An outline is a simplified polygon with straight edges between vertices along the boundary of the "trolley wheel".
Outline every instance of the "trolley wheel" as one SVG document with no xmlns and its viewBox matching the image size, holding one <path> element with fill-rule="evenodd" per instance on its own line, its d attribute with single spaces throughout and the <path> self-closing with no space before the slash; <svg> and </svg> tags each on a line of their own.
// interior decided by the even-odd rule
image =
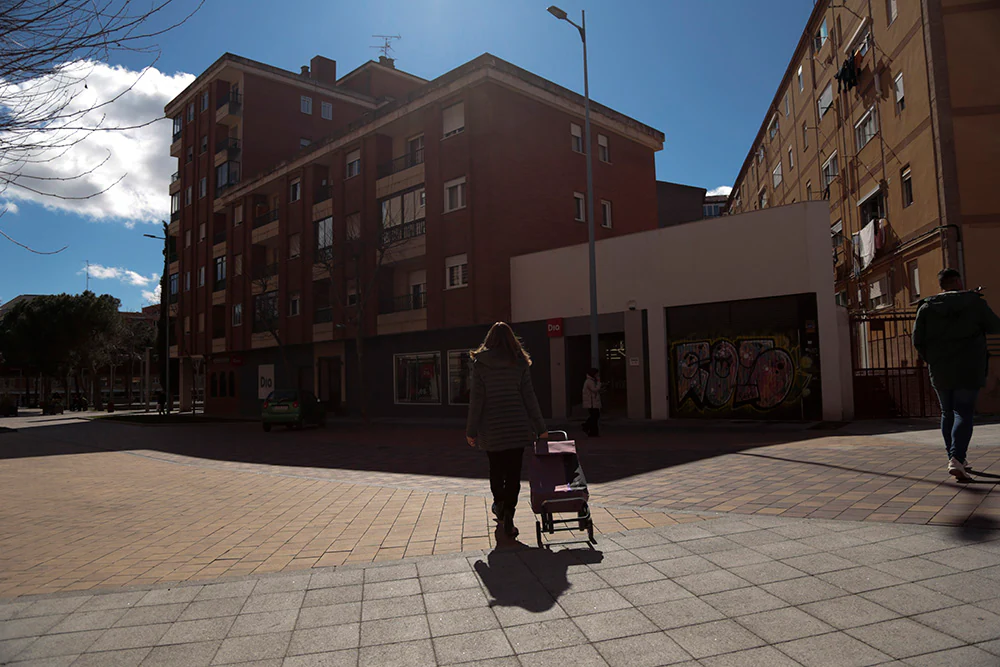
<svg viewBox="0 0 1000 667">
<path fill-rule="evenodd" d="M 536 519 L 536 535 L 538 547 L 541 548 L 543 547 L 542 532 L 542 528 L 540 522 Z"/>
</svg>

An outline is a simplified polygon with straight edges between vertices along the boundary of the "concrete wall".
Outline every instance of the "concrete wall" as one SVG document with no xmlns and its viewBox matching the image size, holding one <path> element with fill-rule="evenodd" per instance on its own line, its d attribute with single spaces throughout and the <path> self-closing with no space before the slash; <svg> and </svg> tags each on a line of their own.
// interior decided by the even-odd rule
<svg viewBox="0 0 1000 667">
<path fill-rule="evenodd" d="M 832 371 L 822 374 L 823 418 L 837 421 L 845 416 L 843 377 L 833 370 L 850 363 L 838 334 L 829 237 L 829 212 L 825 201 L 803 203 L 735 216 L 723 217 L 605 240 L 597 243 L 598 308 L 602 314 L 627 311 L 632 301 L 637 311 L 647 310 L 648 357 L 651 417 L 668 417 L 667 369 L 665 308 L 669 307 L 805 293 L 817 293 L 817 320 L 822 367 Z M 584 316 L 589 312 L 587 245 L 579 245 L 511 259 L 513 322 L 522 322 Z"/>
</svg>

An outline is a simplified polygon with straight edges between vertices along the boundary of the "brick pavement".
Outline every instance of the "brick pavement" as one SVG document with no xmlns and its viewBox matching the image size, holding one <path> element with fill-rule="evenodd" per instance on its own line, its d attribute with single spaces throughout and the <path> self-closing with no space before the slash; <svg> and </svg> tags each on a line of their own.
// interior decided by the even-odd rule
<svg viewBox="0 0 1000 667">
<path fill-rule="evenodd" d="M 231 578 L 210 582 L 125 588 L 0 600 L 0 664 L 67 666 L 162 666 L 255 665 L 267 667 L 406 665 L 480 665 L 484 667 L 541 667 L 546 665 L 728 667 L 739 665 L 846 667 L 877 665 L 993 667 L 1000 663 L 1000 538 L 997 531 L 913 524 L 784 518 L 758 514 L 605 535 L 596 548 L 516 548 Z"/>
</svg>

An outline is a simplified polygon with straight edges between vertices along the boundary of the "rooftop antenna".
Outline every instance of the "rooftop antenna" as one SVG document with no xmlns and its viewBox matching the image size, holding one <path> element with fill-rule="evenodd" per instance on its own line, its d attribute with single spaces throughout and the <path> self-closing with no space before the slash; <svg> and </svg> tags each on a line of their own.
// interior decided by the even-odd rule
<svg viewBox="0 0 1000 667">
<path fill-rule="evenodd" d="M 379 50 L 381 52 L 381 56 L 388 58 L 391 51 L 393 51 L 392 40 L 401 40 L 401 35 L 384 35 L 376 34 L 371 37 L 382 40 L 383 44 L 369 47 Z"/>
</svg>

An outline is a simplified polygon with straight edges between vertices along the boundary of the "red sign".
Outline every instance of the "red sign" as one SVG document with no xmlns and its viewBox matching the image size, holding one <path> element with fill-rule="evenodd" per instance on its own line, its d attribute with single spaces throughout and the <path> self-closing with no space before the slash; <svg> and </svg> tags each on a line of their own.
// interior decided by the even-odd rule
<svg viewBox="0 0 1000 667">
<path fill-rule="evenodd" d="M 547 320 L 547 333 L 548 337 L 563 337 L 564 333 L 563 324 L 563 318 L 555 318 Z"/>
</svg>

